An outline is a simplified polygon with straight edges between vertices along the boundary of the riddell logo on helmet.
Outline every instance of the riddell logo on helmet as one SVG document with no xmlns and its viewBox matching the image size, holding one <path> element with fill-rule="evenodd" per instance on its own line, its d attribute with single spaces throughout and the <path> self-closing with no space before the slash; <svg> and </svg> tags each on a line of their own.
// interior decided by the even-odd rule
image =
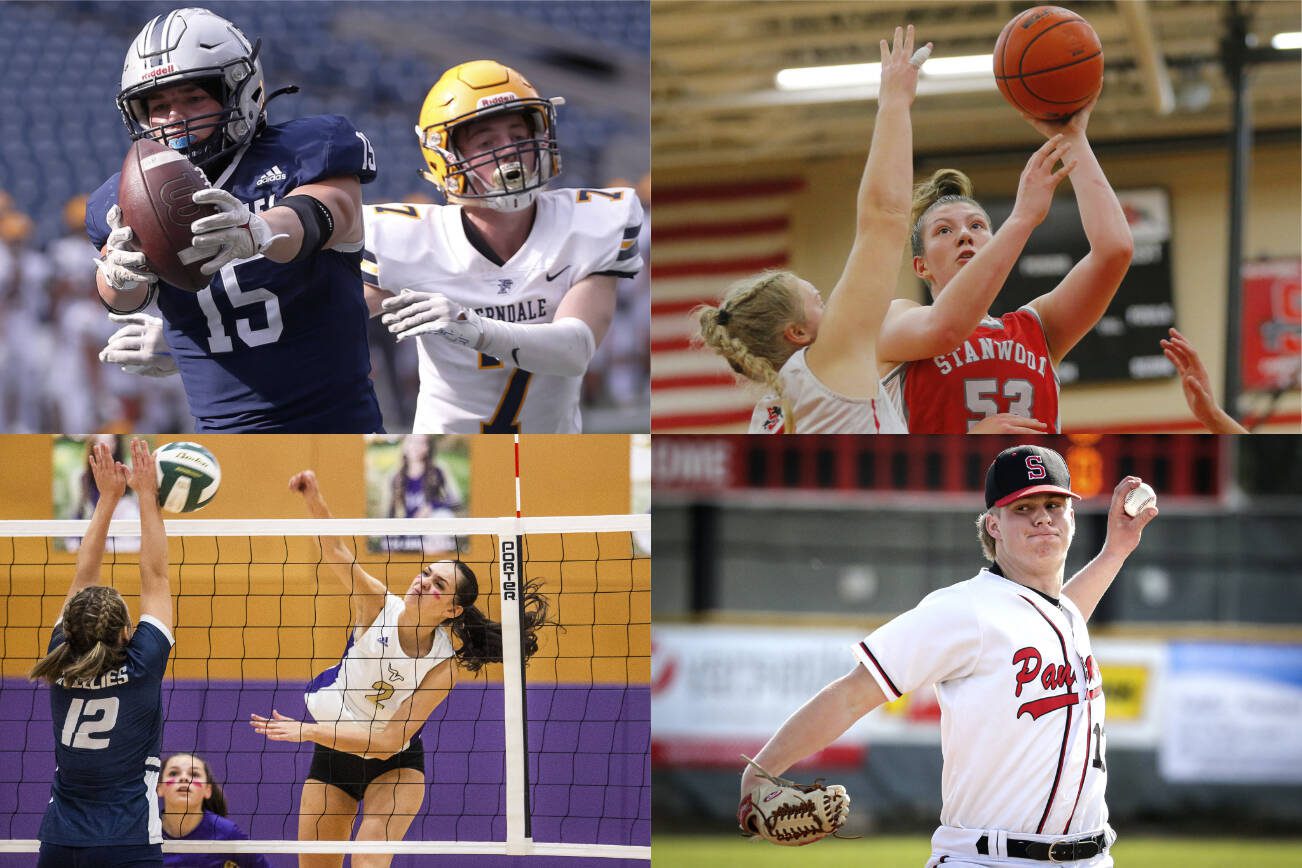
<svg viewBox="0 0 1302 868">
<path fill-rule="evenodd" d="M 516 101 L 519 99 L 516 94 L 509 92 L 499 94 L 480 98 L 477 104 L 477 108 L 484 108 L 505 103 Z"/>
<path fill-rule="evenodd" d="M 175 72 L 176 68 L 174 64 L 168 64 L 168 65 L 155 69 L 148 70 L 141 74 L 143 79 L 150 79 Z"/>
</svg>

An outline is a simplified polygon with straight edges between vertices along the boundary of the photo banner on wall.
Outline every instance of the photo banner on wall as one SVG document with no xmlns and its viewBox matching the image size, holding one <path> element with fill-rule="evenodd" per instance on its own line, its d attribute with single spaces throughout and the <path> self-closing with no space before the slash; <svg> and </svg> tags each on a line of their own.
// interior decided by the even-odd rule
<svg viewBox="0 0 1302 868">
<path fill-rule="evenodd" d="M 459 435 L 410 435 L 401 436 L 367 435 L 365 456 L 365 476 L 368 518 L 440 518 L 463 517 L 467 515 L 470 486 L 470 463 L 466 439 Z M 421 552 L 457 557 L 464 541 L 447 534 L 404 537 L 373 537 L 368 540 L 369 551 Z"/>
<path fill-rule="evenodd" d="M 89 520 L 99 500 L 99 491 L 89 465 L 90 448 L 97 442 L 107 443 L 115 461 L 130 467 L 130 437 L 123 435 L 104 434 L 85 437 L 77 437 L 58 435 L 53 438 L 51 457 L 53 493 L 53 518 L 65 520 Z M 136 494 L 129 486 L 113 512 L 112 520 L 138 521 L 140 513 Z M 133 537 L 115 537 L 107 543 L 116 552 L 138 552 L 141 539 Z M 80 536 L 53 540 L 55 548 L 73 553 L 79 549 Z"/>
<path fill-rule="evenodd" d="M 1302 260 L 1294 258 L 1266 260 L 1244 264 L 1242 273 L 1241 368 L 1243 390 L 1271 392 L 1298 388 L 1302 369 Z"/>
</svg>

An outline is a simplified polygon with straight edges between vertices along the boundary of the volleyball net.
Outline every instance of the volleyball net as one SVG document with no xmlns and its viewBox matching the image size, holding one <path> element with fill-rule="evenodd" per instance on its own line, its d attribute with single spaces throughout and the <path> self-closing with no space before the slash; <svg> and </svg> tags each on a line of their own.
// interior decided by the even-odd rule
<svg viewBox="0 0 1302 868">
<path fill-rule="evenodd" d="M 650 859 L 650 563 L 650 515 L 493 518 L 167 521 L 175 641 L 163 689 L 163 754 L 190 753 L 206 759 L 226 796 L 229 817 L 249 834 L 248 842 L 168 841 L 164 852 L 264 853 L 273 864 L 293 864 L 293 853 L 483 854 L 487 865 L 492 856 L 591 857 L 639 864 Z M 422 729 L 426 784 L 421 807 L 402 842 L 299 841 L 299 795 L 311 761 L 313 744 L 270 741 L 250 727 L 251 714 L 309 720 L 303 692 L 313 677 L 340 662 L 351 628 L 347 591 L 321 556 L 317 540 L 328 535 L 348 542 L 360 566 L 400 595 L 429 561 L 458 556 L 478 575 L 480 609 L 503 626 L 503 664 L 486 666 L 477 676 L 465 671 Z M 44 652 L 72 576 L 83 521 L 0 521 L 0 587 L 5 595 L 0 638 L 0 854 L 33 852 L 54 773 L 54 740 L 47 687 L 26 680 L 26 671 Z M 119 589 L 138 618 L 138 523 L 112 522 L 101 580 Z M 539 651 L 523 666 L 519 628 L 523 584 L 538 579 L 555 623 L 538 631 Z"/>
</svg>

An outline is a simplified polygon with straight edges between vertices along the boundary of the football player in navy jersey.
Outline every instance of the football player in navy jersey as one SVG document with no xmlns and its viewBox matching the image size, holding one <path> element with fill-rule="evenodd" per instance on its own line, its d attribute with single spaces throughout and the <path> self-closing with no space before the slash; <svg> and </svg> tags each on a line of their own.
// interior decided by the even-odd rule
<svg viewBox="0 0 1302 868">
<path fill-rule="evenodd" d="M 117 205 L 118 173 L 92 194 L 87 210 L 87 233 L 102 252 L 97 283 L 102 301 L 123 325 L 100 358 L 144 375 L 180 372 L 197 430 L 216 432 L 364 433 L 381 431 L 381 416 L 371 384 L 366 328 L 368 314 L 360 274 L 362 241 L 361 186 L 376 177 L 374 153 L 366 137 L 342 116 L 315 116 L 269 125 L 266 113 L 267 96 L 258 51 L 232 23 L 204 9 L 186 8 L 155 17 L 140 31 L 128 51 L 117 102 L 132 139 L 151 138 L 173 148 L 203 170 L 212 187 L 194 193 L 194 202 L 217 206 L 219 213 L 195 222 L 193 246 L 207 257 L 202 270 L 213 277 L 209 286 L 195 294 L 167 285 L 148 270 Z M 162 319 L 140 313 L 156 295 Z"/>
<path fill-rule="evenodd" d="M 56 766 L 51 796 L 39 831 L 41 868 L 117 868 L 163 864 L 161 825 L 156 796 L 162 724 L 161 685 L 173 642 L 166 534 L 159 506 L 155 464 L 144 440 L 132 441 L 132 468 L 114 461 L 106 444 L 96 443 L 89 458 L 100 496 L 78 554 L 74 577 L 59 619 L 53 627 L 47 654 L 32 669 L 28 677 L 49 683 Z M 126 603 L 116 589 L 100 585 L 100 571 L 110 519 L 128 484 L 137 494 L 141 512 L 140 621 L 133 630 Z"/>
</svg>

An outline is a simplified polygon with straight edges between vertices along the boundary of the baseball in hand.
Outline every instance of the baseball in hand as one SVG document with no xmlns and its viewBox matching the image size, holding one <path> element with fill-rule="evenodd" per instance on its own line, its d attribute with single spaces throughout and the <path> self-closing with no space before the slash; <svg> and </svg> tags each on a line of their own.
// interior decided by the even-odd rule
<svg viewBox="0 0 1302 868">
<path fill-rule="evenodd" d="M 1138 487 L 1127 493 L 1123 502 L 1123 508 L 1128 516 L 1136 516 L 1148 507 L 1156 505 L 1156 496 L 1153 488 L 1146 483 L 1141 482 Z"/>
</svg>

